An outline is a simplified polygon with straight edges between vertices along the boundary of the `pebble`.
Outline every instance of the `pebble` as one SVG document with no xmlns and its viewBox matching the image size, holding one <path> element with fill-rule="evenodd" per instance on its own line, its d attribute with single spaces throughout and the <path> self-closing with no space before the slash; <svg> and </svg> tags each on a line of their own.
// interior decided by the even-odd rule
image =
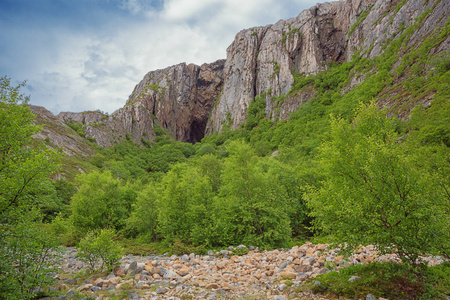
<svg viewBox="0 0 450 300">
<path fill-rule="evenodd" d="M 67 248 L 61 260 L 60 267 L 61 275 L 54 277 L 60 280 L 55 286 L 60 292 L 68 291 L 64 299 L 69 298 L 77 291 L 97 298 L 99 292 L 119 293 L 124 290 L 129 291 L 129 299 L 182 299 L 191 297 L 193 299 L 235 299 L 243 296 L 258 299 L 327 299 L 326 296 L 303 292 L 296 294 L 291 287 L 299 287 L 305 280 L 332 271 L 324 265 L 328 262 L 333 262 L 337 269 L 356 264 L 367 263 L 373 261 L 398 261 L 397 257 L 392 254 L 378 256 L 373 246 L 362 247 L 354 254 L 346 260 L 339 253 L 339 249 L 329 249 L 327 244 L 314 245 L 309 243 L 284 250 L 265 250 L 261 252 L 257 249 L 240 245 L 236 247 L 231 246 L 218 252 L 208 251 L 208 255 L 200 256 L 193 253 L 180 256 L 155 255 L 143 256 L 126 255 L 122 259 L 120 265 L 115 267 L 112 273 L 91 281 L 82 283 L 72 278 L 67 278 L 67 274 L 73 276 L 84 268 L 80 262 L 76 260 L 77 249 L 73 248 Z M 430 257 L 426 259 L 431 266 L 444 261 L 439 257 Z M 232 254 L 233 249 L 249 249 L 248 254 L 240 256 Z M 366 300 L 377 299 L 374 295 L 368 294 Z M 361 278 L 357 276 L 352 276 L 350 283 Z M 315 281 L 314 285 L 320 285 L 320 281 Z"/>
</svg>

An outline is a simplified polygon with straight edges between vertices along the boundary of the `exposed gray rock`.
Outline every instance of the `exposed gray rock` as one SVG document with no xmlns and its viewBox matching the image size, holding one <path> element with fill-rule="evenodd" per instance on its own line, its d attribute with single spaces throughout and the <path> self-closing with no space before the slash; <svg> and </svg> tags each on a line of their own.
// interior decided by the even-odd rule
<svg viewBox="0 0 450 300">
<path fill-rule="evenodd" d="M 227 51 L 227 58 L 224 70 L 224 88 L 220 98 L 213 110 L 207 128 L 207 134 L 222 130 L 224 125 L 230 125 L 231 129 L 236 129 L 246 121 L 246 112 L 250 102 L 255 96 L 264 94 L 266 101 L 266 117 L 285 119 L 289 118 L 289 113 L 297 110 L 301 104 L 315 96 L 314 90 L 288 95 L 280 106 L 272 98 L 288 93 L 293 82 L 293 73 L 313 74 L 326 69 L 329 62 L 337 62 L 350 61 L 353 54 L 358 52 L 367 57 L 378 56 L 387 40 L 402 34 L 403 30 L 415 22 L 417 17 L 428 9 L 433 9 L 422 25 L 412 37 L 408 44 L 415 45 L 424 40 L 437 27 L 443 26 L 450 11 L 449 1 L 435 1 L 409 0 L 397 11 L 398 0 L 352 0 L 322 3 L 302 12 L 295 18 L 280 21 L 273 25 L 252 28 L 240 31 Z M 434 53 L 448 52 L 450 48 L 450 37 L 437 48 Z M 367 17 L 359 19 L 364 12 Z"/>
<path fill-rule="evenodd" d="M 353 282 L 360 279 L 362 278 L 358 276 L 352 276 L 349 280 L 349 282 Z"/>
<path fill-rule="evenodd" d="M 130 293 L 129 297 L 128 299 L 132 300 L 139 299 L 142 297 L 138 294 L 134 293 Z"/>
<path fill-rule="evenodd" d="M 166 271 L 163 276 L 165 278 L 171 279 L 175 279 L 181 277 L 178 274 L 171 270 L 166 270 Z"/>
<path fill-rule="evenodd" d="M 160 286 L 154 291 L 159 294 L 163 294 L 167 292 L 168 290 L 167 288 Z"/>
<path fill-rule="evenodd" d="M 177 140 L 194 143 L 200 141 L 204 136 L 207 121 L 214 103 L 221 91 L 223 83 L 223 72 L 224 60 L 219 60 L 210 64 L 196 65 L 183 63 L 166 68 L 149 72 L 135 88 L 125 105 L 108 116 L 99 112 L 86 112 L 78 113 L 62 112 L 57 116 L 65 123 L 71 122 L 82 124 L 86 132 L 86 137 L 94 138 L 98 145 L 109 147 L 127 138 L 131 139 L 140 144 L 142 140 L 153 141 L 156 135 L 155 128 L 160 126 L 174 136 Z"/>
<path fill-rule="evenodd" d="M 328 63 L 350 61 L 353 54 L 360 53 L 366 57 L 371 58 L 379 55 L 387 41 L 400 36 L 424 11 L 431 10 L 420 26 L 408 40 L 408 46 L 418 45 L 437 28 L 443 27 L 450 13 L 450 1 L 435 1 L 409 0 L 404 3 L 399 0 L 348 0 L 318 4 L 302 12 L 296 17 L 271 25 L 246 29 L 239 32 L 227 50 L 227 59 L 199 66 L 183 63 L 159 70 L 149 72 L 136 86 L 123 107 L 109 115 L 96 111 L 78 113 L 62 112 L 56 117 L 43 108 L 30 106 L 37 115 L 36 123 L 47 124 L 36 137 L 44 140 L 48 137 L 51 144 L 62 149 L 68 155 L 88 156 L 94 153 L 92 147 L 81 137 L 68 127 L 67 123 L 82 124 L 86 138 L 92 138 L 98 145 L 109 147 L 127 138 L 139 143 L 155 140 L 157 127 L 161 127 L 174 136 L 177 140 L 194 143 L 200 141 L 204 135 L 223 130 L 226 125 L 235 130 L 245 122 L 250 101 L 259 95 L 266 101 L 266 117 L 273 119 L 288 119 L 290 114 L 316 95 L 314 89 L 289 94 L 296 73 L 315 74 L 328 68 Z M 443 43 L 431 50 L 430 55 L 446 54 L 450 49 L 450 36 Z M 350 80 L 348 90 L 365 79 L 358 74 Z M 428 95 L 422 102 L 431 103 L 434 95 Z M 380 104 L 388 104 L 389 100 L 387 95 Z M 281 95 L 286 95 L 283 102 L 276 100 Z M 401 62 L 400 54 L 397 64 Z"/>
<path fill-rule="evenodd" d="M 127 274 L 129 273 L 133 273 L 131 272 L 136 271 L 138 263 L 136 262 L 138 261 L 133 261 L 128 267 L 126 272 Z"/>
<path fill-rule="evenodd" d="M 94 153 L 94 149 L 89 145 L 85 139 L 81 137 L 64 122 L 55 116 L 49 111 L 43 107 L 39 106 L 29 105 L 32 112 L 36 115 L 35 122 L 43 126 L 42 130 L 33 136 L 36 138 L 49 141 L 51 145 L 60 149 L 68 156 L 88 156 Z"/>
<path fill-rule="evenodd" d="M 185 261 L 189 261 L 189 256 L 185 254 L 181 257 L 181 260 Z"/>
<path fill-rule="evenodd" d="M 366 300 L 377 300 L 377 296 L 376 298 L 375 296 L 371 294 L 367 294 L 366 296 Z"/>
</svg>

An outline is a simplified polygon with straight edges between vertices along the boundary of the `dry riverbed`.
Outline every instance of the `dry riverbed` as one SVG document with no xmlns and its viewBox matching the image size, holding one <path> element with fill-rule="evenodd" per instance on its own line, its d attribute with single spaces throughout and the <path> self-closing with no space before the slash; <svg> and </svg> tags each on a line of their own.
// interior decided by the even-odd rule
<svg viewBox="0 0 450 300">
<path fill-rule="evenodd" d="M 337 249 L 327 250 L 327 244 L 306 244 L 285 250 L 259 251 L 253 248 L 245 255 L 239 256 L 233 255 L 234 247 L 218 252 L 209 251 L 207 255 L 201 256 L 193 254 L 178 256 L 153 255 L 145 256 L 128 255 L 123 257 L 120 264 L 109 274 L 97 274 L 93 276 L 84 276 L 87 266 L 76 258 L 77 249 L 67 247 L 60 266 L 61 274 L 56 276 L 58 282 L 52 289 L 62 294 L 54 299 L 203 299 L 328 299 L 323 296 L 314 294 L 308 291 L 299 292 L 299 288 L 305 280 L 315 277 L 319 274 L 328 272 L 333 268 L 341 268 L 354 264 L 368 263 L 374 261 L 399 261 L 395 255 L 378 256 L 371 245 L 363 247 L 348 259 L 344 259 Z M 438 258 L 427 258 L 431 266 L 442 262 Z M 378 299 L 369 294 L 366 299 Z M 236 248 L 246 247 L 241 245 Z"/>
</svg>

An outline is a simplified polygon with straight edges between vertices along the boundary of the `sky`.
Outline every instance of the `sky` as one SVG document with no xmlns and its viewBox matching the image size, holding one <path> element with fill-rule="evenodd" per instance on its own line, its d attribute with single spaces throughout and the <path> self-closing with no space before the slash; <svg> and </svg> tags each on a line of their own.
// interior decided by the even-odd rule
<svg viewBox="0 0 450 300">
<path fill-rule="evenodd" d="M 0 77 L 8 76 L 14 84 L 27 80 L 27 86 L 21 91 L 30 97 L 30 104 L 44 106 L 55 114 L 64 111 L 78 112 L 97 109 L 110 113 L 123 106 L 136 85 L 149 71 L 165 68 L 182 62 L 199 64 L 209 63 L 226 57 L 226 49 L 240 30 L 252 27 L 273 24 L 279 20 L 296 17 L 301 11 L 325 0 L 0 0 Z"/>
</svg>

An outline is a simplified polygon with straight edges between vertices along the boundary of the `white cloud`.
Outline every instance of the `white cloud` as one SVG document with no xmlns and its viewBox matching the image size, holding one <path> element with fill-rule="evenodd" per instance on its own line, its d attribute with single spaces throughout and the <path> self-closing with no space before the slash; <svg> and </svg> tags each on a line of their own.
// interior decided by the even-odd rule
<svg viewBox="0 0 450 300">
<path fill-rule="evenodd" d="M 21 32 L 22 46 L 21 54 L 26 61 L 18 66 L 24 69 L 14 75 L 18 79 L 29 79 L 32 104 L 42 105 L 56 113 L 60 111 L 77 111 L 101 109 L 110 113 L 123 106 L 134 87 L 148 71 L 166 67 L 183 62 L 199 64 L 225 58 L 226 49 L 233 40 L 236 33 L 242 29 L 274 23 L 282 18 L 294 17 L 300 13 L 301 2 L 293 0 L 281 1 L 275 0 L 167 0 L 158 10 L 150 6 L 151 1 L 137 0 L 125 0 L 120 2 L 120 8 L 133 14 L 126 22 L 118 24 L 111 20 L 96 31 L 95 29 L 84 30 L 75 28 L 45 28 L 26 33 Z M 304 8 L 310 7 L 312 3 L 303 4 Z"/>
</svg>

